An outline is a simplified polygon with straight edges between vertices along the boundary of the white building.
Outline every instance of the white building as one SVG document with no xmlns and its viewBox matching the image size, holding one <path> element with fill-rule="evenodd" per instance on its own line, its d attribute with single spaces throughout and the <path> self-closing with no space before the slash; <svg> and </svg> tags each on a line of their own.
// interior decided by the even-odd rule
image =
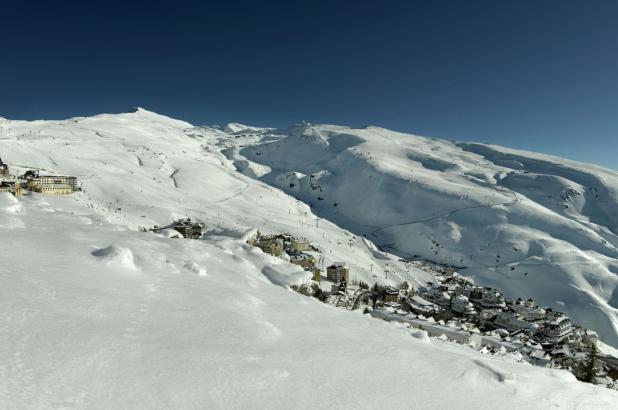
<svg viewBox="0 0 618 410">
<path fill-rule="evenodd" d="M 73 176 L 55 175 L 40 175 L 36 174 L 35 176 L 27 180 L 27 182 L 29 189 L 35 192 L 60 195 L 72 193 L 79 190 L 77 178 Z"/>
<path fill-rule="evenodd" d="M 545 319 L 546 315 L 546 311 L 538 306 L 536 306 L 533 299 L 529 299 L 524 303 L 520 298 L 514 303 L 512 304 L 511 308 L 522 316 L 523 319 L 531 322 L 535 321 L 539 321 Z"/>
<path fill-rule="evenodd" d="M 327 267 L 327 279 L 332 282 L 337 284 L 343 280 L 349 283 L 349 268 L 347 264 L 343 262 L 335 262 Z"/>
<path fill-rule="evenodd" d="M 505 299 L 501 293 L 494 289 L 477 287 L 470 290 L 469 295 L 469 299 L 472 303 L 481 307 L 484 309 L 502 309 L 506 307 Z"/>
<path fill-rule="evenodd" d="M 469 302 L 468 298 L 462 295 L 456 295 L 452 294 L 451 297 L 451 309 L 455 312 L 463 315 L 470 316 L 477 315 L 473 305 Z"/>
<path fill-rule="evenodd" d="M 413 296 L 413 297 L 406 299 L 406 303 L 412 312 L 428 316 L 439 311 L 439 307 L 435 304 L 419 296 Z"/>
<path fill-rule="evenodd" d="M 501 311 L 500 309 L 483 309 L 479 310 L 479 319 L 482 324 L 490 324 L 497 316 Z"/>
<path fill-rule="evenodd" d="M 442 307 L 449 308 L 451 300 L 451 296 L 449 292 L 450 288 L 448 286 L 437 284 L 435 284 L 428 288 L 422 288 L 418 294 L 425 299 Z"/>
<path fill-rule="evenodd" d="M 540 326 L 538 324 L 525 320 L 521 314 L 517 312 L 513 311 L 501 311 L 496 317 L 494 321 L 495 325 L 503 328 L 511 332 L 515 332 L 523 330 L 528 329 L 534 332 L 538 330 Z"/>
<path fill-rule="evenodd" d="M 569 318 L 559 313 L 555 313 L 545 324 L 545 326 L 541 328 L 540 333 L 543 342 L 550 344 L 556 344 L 568 338 L 573 332 L 573 326 Z"/>
</svg>

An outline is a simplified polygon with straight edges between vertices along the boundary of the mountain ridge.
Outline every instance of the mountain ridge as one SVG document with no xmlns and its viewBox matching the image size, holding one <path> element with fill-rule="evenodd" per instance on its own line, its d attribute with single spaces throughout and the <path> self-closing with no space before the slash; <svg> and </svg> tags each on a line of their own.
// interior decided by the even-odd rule
<svg viewBox="0 0 618 410">
<path fill-rule="evenodd" d="M 107 141 L 124 150 L 140 151 L 149 155 L 148 142 L 163 143 L 155 161 L 161 162 L 167 180 L 174 185 L 210 187 L 209 183 L 191 181 L 190 171 L 165 160 L 165 152 L 171 143 L 223 155 L 208 165 L 196 156 L 190 168 L 216 165 L 224 161 L 230 169 L 280 189 L 307 204 L 314 213 L 378 244 L 403 257 L 419 256 L 436 262 L 468 267 L 463 273 L 473 277 L 480 283 L 500 288 L 509 293 L 532 296 L 548 306 L 563 309 L 576 320 L 598 331 L 608 343 L 618 346 L 618 239 L 616 235 L 618 216 L 618 172 L 546 155 L 475 143 L 453 142 L 392 131 L 378 127 L 354 127 L 301 123 L 282 130 L 234 124 L 241 128 L 229 135 L 221 128 L 199 127 L 142 109 L 132 113 L 109 114 L 59 121 L 6 121 L 1 127 L 9 133 L 24 132 L 17 139 L 33 141 L 52 127 L 55 140 L 65 138 L 66 147 L 78 141 L 93 146 Z M 117 165 L 114 172 L 125 175 L 127 164 L 144 162 L 144 157 L 135 151 Z M 40 152 L 42 163 L 32 163 L 46 169 L 58 168 L 47 154 Z M 96 176 L 80 165 L 57 170 L 76 174 Z M 108 130 L 112 127 L 130 127 L 118 137 Z M 543 277 L 560 289 L 547 292 Z M 165 140 L 149 140 L 153 135 L 165 136 Z M 101 164 L 97 171 L 106 172 L 109 165 Z M 141 125 L 131 132 L 131 122 Z M 134 172 L 142 172 L 145 168 L 138 166 Z M 22 151 L 19 156 L 34 156 Z"/>
<path fill-rule="evenodd" d="M 281 139 L 242 148 L 235 155 L 273 169 L 259 178 L 314 206 L 314 212 L 343 226 L 360 235 L 365 235 L 402 256 L 416 255 L 439 262 L 470 267 L 466 272 L 482 283 L 507 290 L 514 289 L 533 296 L 555 308 L 573 303 L 580 305 L 566 310 L 581 322 L 597 321 L 592 327 L 605 329 L 604 334 L 615 345 L 618 326 L 617 230 L 618 212 L 618 173 L 613 171 L 551 156 L 475 143 L 452 142 L 371 128 L 358 129 L 331 125 L 307 125 L 277 132 Z M 568 277 L 568 287 L 580 289 L 575 294 L 563 288 L 558 299 L 549 300 L 540 283 L 524 284 L 529 275 L 539 274 L 543 267 Z M 589 302 L 605 312 L 605 317 L 592 318 L 582 311 Z M 526 277 L 515 278 L 515 270 Z M 331 142 L 339 138 L 339 147 Z"/>
<path fill-rule="evenodd" d="M 374 319 L 358 310 L 346 311 L 290 291 L 289 286 L 308 278 L 308 271 L 245 243 L 258 229 L 264 234 L 285 232 L 304 237 L 320 249 L 319 266 L 345 261 L 352 280 L 396 286 L 405 281 L 417 289 L 435 279 L 433 274 L 392 254 L 389 240 L 403 257 L 406 247 L 454 262 L 471 235 L 484 236 L 497 230 L 494 222 L 515 217 L 491 212 L 478 218 L 460 219 L 469 209 L 411 225 L 424 230 L 419 238 L 405 226 L 362 236 L 372 219 L 377 226 L 408 221 L 408 217 L 449 211 L 451 205 L 484 206 L 486 200 L 515 201 L 509 189 L 489 185 L 495 169 L 484 169 L 482 159 L 431 139 L 413 140 L 374 128 L 359 130 L 318 126 L 306 137 L 301 129 L 292 137 L 267 129 L 229 134 L 215 127 L 197 127 L 156 114 L 137 112 L 58 121 L 0 122 L 0 155 L 15 176 L 30 168 L 78 176 L 82 190 L 64 197 L 33 193 L 18 197 L 0 192 L 0 245 L 6 251 L 0 269 L 0 340 L 0 360 L 6 368 L 0 375 L 0 403 L 17 408 L 79 407 L 86 408 L 196 408 L 290 408 L 316 408 L 328 403 L 333 407 L 407 408 L 412 402 L 430 408 L 461 408 L 463 396 L 467 406 L 487 410 L 502 401 L 505 408 L 584 407 L 606 409 L 616 402 L 616 391 L 578 382 L 569 371 L 531 366 L 514 352 L 478 352 L 398 323 Z M 565 300 L 564 310 L 587 327 L 611 330 L 605 310 L 594 316 L 595 305 L 581 307 L 568 299 L 573 295 L 606 304 L 610 281 L 595 291 L 586 287 L 599 276 L 557 270 L 531 276 L 541 285 L 543 300 Z M 557 246 L 542 230 L 531 241 L 524 224 L 501 227 L 518 241 L 527 262 L 551 266 L 556 253 L 542 242 Z M 167 232 L 155 233 L 147 230 L 186 217 L 207 224 L 207 235 L 200 240 L 171 239 Z M 500 271 L 496 281 L 509 296 L 535 297 L 528 282 L 511 281 Z M 577 249 L 580 255 L 607 267 L 613 259 Z M 476 276 L 481 285 L 492 281 L 468 269 L 460 273 Z M 459 168 L 449 167 L 450 154 L 459 155 Z M 469 232 L 482 221 L 489 231 Z M 482 273 L 489 269 L 481 257 L 477 269 Z M 494 205 L 496 210 L 511 211 L 512 205 Z M 590 245 L 603 246 L 591 233 Z M 485 190 L 472 189 L 480 183 L 491 186 Z M 365 137 L 375 142 L 368 148 Z M 525 222 L 535 221 L 520 213 Z"/>
</svg>

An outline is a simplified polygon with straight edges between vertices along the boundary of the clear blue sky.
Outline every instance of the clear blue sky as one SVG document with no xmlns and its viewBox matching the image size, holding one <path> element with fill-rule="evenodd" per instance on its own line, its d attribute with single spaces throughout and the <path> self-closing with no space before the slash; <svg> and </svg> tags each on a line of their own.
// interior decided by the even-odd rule
<svg viewBox="0 0 618 410">
<path fill-rule="evenodd" d="M 0 116 L 17 119 L 54 119 L 105 112 L 118 112 L 137 105 L 200 125 L 236 121 L 259 125 L 284 126 L 301 120 L 354 125 L 374 125 L 441 138 L 487 142 L 557 154 L 618 169 L 618 1 L 371 1 L 250 1 L 200 2 L 30 1 L 4 1 L 0 13 Z"/>
</svg>

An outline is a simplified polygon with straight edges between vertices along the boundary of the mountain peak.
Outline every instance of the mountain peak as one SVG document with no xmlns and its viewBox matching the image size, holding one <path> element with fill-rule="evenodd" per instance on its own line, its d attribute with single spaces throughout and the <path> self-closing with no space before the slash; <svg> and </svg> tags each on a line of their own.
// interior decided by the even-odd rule
<svg viewBox="0 0 618 410">
<path fill-rule="evenodd" d="M 244 132 L 259 132 L 264 131 L 269 129 L 269 128 L 253 126 L 248 125 L 236 122 L 230 122 L 223 127 L 221 130 L 229 134 L 232 134 Z"/>
<path fill-rule="evenodd" d="M 136 106 L 134 106 L 125 112 L 128 113 L 136 113 L 141 111 L 145 111 L 142 107 Z"/>
</svg>

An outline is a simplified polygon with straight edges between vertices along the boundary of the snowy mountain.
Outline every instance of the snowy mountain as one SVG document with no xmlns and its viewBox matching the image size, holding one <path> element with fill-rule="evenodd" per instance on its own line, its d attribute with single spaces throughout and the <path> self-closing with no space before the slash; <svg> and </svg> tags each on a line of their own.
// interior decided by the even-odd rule
<svg viewBox="0 0 618 410">
<path fill-rule="evenodd" d="M 226 133 L 231 134 L 238 134 L 247 133 L 262 132 L 272 130 L 271 128 L 259 127 L 251 126 L 239 123 L 229 123 L 224 126 L 219 128 Z"/>
<path fill-rule="evenodd" d="M 511 294 L 536 297 L 543 303 L 554 305 L 616 345 L 616 242 L 614 172 L 567 161 L 489 146 L 451 143 L 401 134 L 377 128 L 356 129 L 305 124 L 285 130 L 241 126 L 199 127 L 137 108 L 134 112 L 56 121 L 0 121 L 0 156 L 16 174 L 30 168 L 79 177 L 82 191 L 63 197 L 35 193 L 17 198 L 0 192 L 0 243 L 4 262 L 0 266 L 0 364 L 0 404 L 5 408 L 277 408 L 356 407 L 365 408 L 454 407 L 493 408 L 498 401 L 511 408 L 581 407 L 605 409 L 614 406 L 618 396 L 611 390 L 577 382 L 571 373 L 523 364 L 506 355 L 487 356 L 461 345 L 428 338 L 425 332 L 335 308 L 290 291 L 288 285 L 306 281 L 308 272 L 246 244 L 248 231 L 287 232 L 306 237 L 321 249 L 325 264 L 346 260 L 355 279 L 421 286 L 433 276 L 400 261 L 399 256 L 416 255 L 467 267 L 460 272 L 475 277 L 480 284 L 495 284 Z M 202 240 L 181 240 L 138 230 L 187 216 L 207 224 L 209 234 Z M 390 250 L 386 255 L 374 243 Z"/>
<path fill-rule="evenodd" d="M 227 152 L 232 159 L 268 166 L 269 171 L 259 174 L 259 179 L 277 187 L 311 205 L 316 214 L 373 241 L 382 247 L 402 256 L 414 256 L 462 267 L 461 272 L 475 278 L 479 283 L 505 290 L 506 294 L 532 296 L 543 304 L 565 311 L 575 320 L 597 330 L 606 342 L 618 346 L 618 173 L 598 167 L 550 156 L 480 144 L 451 142 L 403 134 L 373 127 L 359 129 L 326 125 L 301 125 L 270 133 L 261 140 Z"/>
</svg>

